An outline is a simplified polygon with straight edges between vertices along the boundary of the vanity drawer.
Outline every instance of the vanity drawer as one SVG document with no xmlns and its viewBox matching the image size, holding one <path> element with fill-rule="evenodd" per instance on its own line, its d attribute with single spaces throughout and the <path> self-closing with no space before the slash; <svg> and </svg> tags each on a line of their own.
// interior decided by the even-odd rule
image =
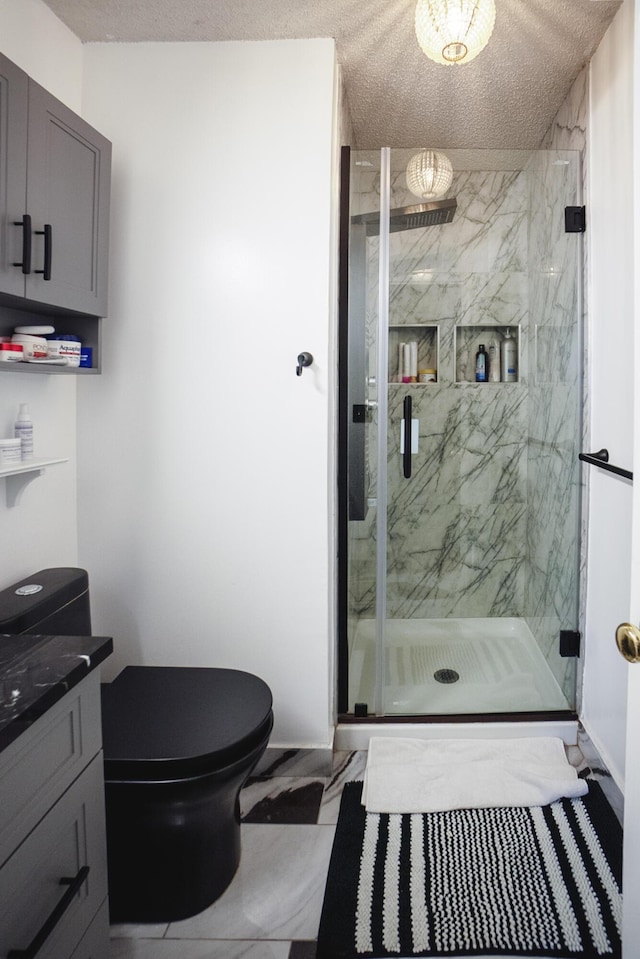
<svg viewBox="0 0 640 959">
<path fill-rule="evenodd" d="M 90 674 L 32 725 L 14 742 L 0 753 L 0 866 L 46 813 L 55 797 L 61 795 L 101 748 L 101 731 L 99 675 L 97 670 Z"/>
<path fill-rule="evenodd" d="M 100 752 L 7 861 L 0 871 L 0 898 L 3 914 L 0 924 L 0 956 L 4 957 L 12 950 L 26 950 L 41 932 L 42 944 L 37 952 L 38 959 L 64 959 L 71 956 L 88 927 L 105 901 L 107 893 L 106 854 L 104 834 L 103 758 Z M 76 880 L 73 887 L 66 880 Z M 88 866 L 88 875 L 81 871 Z M 58 922 L 53 919 L 61 913 Z"/>
<path fill-rule="evenodd" d="M 105 900 L 93 920 L 89 928 L 80 941 L 70 959 L 109 959 L 110 951 L 109 910 L 107 899 Z"/>
</svg>

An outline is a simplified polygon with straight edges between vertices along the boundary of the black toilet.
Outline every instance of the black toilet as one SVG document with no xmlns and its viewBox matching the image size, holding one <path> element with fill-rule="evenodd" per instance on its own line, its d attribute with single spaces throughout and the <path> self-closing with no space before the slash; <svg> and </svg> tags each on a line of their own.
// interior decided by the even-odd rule
<svg viewBox="0 0 640 959">
<path fill-rule="evenodd" d="M 111 922 L 166 922 L 185 918 L 203 910 L 222 894 L 232 880 L 240 860 L 239 791 L 266 748 L 273 723 L 271 691 L 263 681 L 248 673 L 229 669 L 129 666 L 110 684 L 103 685 L 103 729 L 110 907 Z"/>
<path fill-rule="evenodd" d="M 103 733 L 110 912 L 111 922 L 167 922 L 186 918 L 203 910 L 222 894 L 232 880 L 240 860 L 239 791 L 265 750 L 273 724 L 272 697 L 268 686 L 256 676 L 239 670 L 190 667 L 129 666 L 102 688 Z M 85 571 L 71 567 L 42 570 L 0 592 L 0 633 L 33 633 L 61 635 L 91 635 L 88 576 Z"/>
</svg>

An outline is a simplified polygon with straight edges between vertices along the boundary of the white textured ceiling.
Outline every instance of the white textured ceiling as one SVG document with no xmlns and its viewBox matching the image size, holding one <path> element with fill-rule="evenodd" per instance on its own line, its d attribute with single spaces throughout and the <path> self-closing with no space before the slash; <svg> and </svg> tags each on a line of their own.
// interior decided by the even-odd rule
<svg viewBox="0 0 640 959">
<path fill-rule="evenodd" d="M 495 31 L 486 49 L 469 65 L 446 67 L 431 63 L 419 49 L 413 30 L 414 0 L 44 0 L 47 4 L 82 41 L 196 41 L 257 40 L 335 37 L 353 125 L 355 144 L 359 148 L 428 146 L 528 149 L 537 147 L 576 76 L 595 50 L 622 0 L 496 0 L 497 13 Z"/>
</svg>

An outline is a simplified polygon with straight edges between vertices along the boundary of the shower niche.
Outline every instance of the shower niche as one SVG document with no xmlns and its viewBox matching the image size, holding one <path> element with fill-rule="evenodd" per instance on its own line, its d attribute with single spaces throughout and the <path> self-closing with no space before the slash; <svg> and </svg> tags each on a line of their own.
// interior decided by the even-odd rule
<svg viewBox="0 0 640 959">
<path fill-rule="evenodd" d="M 483 344 L 488 355 L 492 343 L 496 343 L 498 369 L 500 369 L 500 352 L 507 333 L 515 340 L 517 363 L 516 367 L 517 371 L 515 380 L 511 380 L 508 384 L 503 381 L 491 379 L 491 370 L 490 375 L 489 385 L 511 385 L 515 382 L 520 382 L 521 376 L 521 333 L 519 325 L 500 326 L 496 325 L 460 325 L 455 327 L 455 379 L 457 383 L 475 383 L 475 357 L 480 345 Z"/>
<path fill-rule="evenodd" d="M 389 325 L 389 348 L 388 381 L 390 385 L 397 384 L 408 386 L 416 385 L 430 388 L 438 378 L 439 362 L 439 327 L 435 325 L 402 325 Z M 415 342 L 416 359 L 415 364 L 416 380 L 407 382 L 402 379 L 405 369 L 404 356 L 405 352 L 403 348 Z M 419 377 L 420 371 L 431 370 L 436 379 L 432 382 L 420 382 Z"/>
</svg>

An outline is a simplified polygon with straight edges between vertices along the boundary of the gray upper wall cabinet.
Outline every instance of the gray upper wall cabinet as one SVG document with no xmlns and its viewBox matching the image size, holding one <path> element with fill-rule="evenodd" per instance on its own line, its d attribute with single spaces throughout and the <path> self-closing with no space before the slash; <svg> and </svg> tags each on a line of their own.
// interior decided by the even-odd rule
<svg viewBox="0 0 640 959">
<path fill-rule="evenodd" d="M 0 235 L 0 291 L 19 297 L 25 297 L 25 274 L 14 263 L 22 263 L 23 241 L 23 228 L 15 225 L 13 221 L 22 222 L 26 199 L 26 183 L 28 76 L 5 57 L 0 57 L 0 212 L 1 216 Z"/>
<path fill-rule="evenodd" d="M 105 138 L 8 60 L 0 55 L 0 209 L 2 216 L 0 235 L 0 292 L 3 305 L 17 307 L 21 298 L 25 308 L 47 312 L 52 310 L 101 317 L 107 313 L 107 288 L 111 145 Z"/>
</svg>

